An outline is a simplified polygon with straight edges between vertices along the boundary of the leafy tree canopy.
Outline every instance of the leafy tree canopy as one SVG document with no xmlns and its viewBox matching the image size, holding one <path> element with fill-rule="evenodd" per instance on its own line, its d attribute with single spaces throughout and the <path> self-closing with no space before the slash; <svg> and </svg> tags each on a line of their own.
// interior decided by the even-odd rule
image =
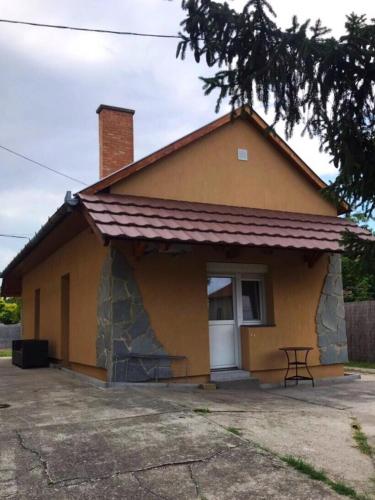
<svg viewBox="0 0 375 500">
<path fill-rule="evenodd" d="M 344 290 L 344 297 L 345 301 L 375 300 L 375 246 L 373 242 L 360 240 L 351 233 L 344 233 L 345 252 L 342 258 L 343 286 Z M 364 216 L 358 214 L 350 218 L 355 222 L 363 226 L 375 235 L 375 231 L 366 225 Z"/>
<path fill-rule="evenodd" d="M 342 258 L 343 285 L 344 293 L 344 300 L 347 302 L 369 300 L 375 300 L 375 275 L 367 272 L 364 270 L 361 259 L 349 257 L 345 254 Z"/>
<path fill-rule="evenodd" d="M 197 62 L 204 58 L 209 66 L 219 68 L 213 77 L 202 78 L 206 95 L 218 90 L 217 111 L 224 98 L 229 98 L 232 107 L 252 105 L 257 98 L 267 112 L 271 104 L 275 112 L 275 123 L 284 120 L 287 139 L 291 136 L 296 125 L 302 124 L 311 137 L 318 137 L 322 150 L 330 154 L 333 164 L 338 170 L 338 175 L 329 190 L 338 199 L 344 199 L 354 208 L 360 207 L 369 216 L 375 209 L 375 106 L 374 92 L 375 70 L 375 22 L 367 20 L 365 15 L 350 14 L 347 18 L 344 35 L 335 39 L 319 20 L 312 24 L 309 19 L 301 23 L 294 16 L 288 29 L 280 29 L 275 20 L 275 13 L 267 0 L 249 0 L 240 13 L 236 11 L 227 4 L 211 0 L 183 0 L 182 5 L 187 14 L 182 23 L 181 41 L 178 46 L 177 57 L 184 58 L 188 49 L 191 49 Z"/>
<path fill-rule="evenodd" d="M 20 322 L 20 302 L 18 299 L 8 298 L 4 298 L 0 297 L 0 323 L 7 324 L 15 324 Z"/>
</svg>

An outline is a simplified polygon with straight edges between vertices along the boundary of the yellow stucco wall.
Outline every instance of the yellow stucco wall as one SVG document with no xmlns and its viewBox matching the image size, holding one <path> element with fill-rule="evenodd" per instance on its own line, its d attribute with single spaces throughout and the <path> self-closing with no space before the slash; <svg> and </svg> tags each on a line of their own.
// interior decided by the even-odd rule
<svg viewBox="0 0 375 500">
<path fill-rule="evenodd" d="M 282 250 L 275 250 L 271 253 L 255 249 L 239 248 L 236 258 L 227 258 L 224 247 L 192 246 L 192 252 L 175 256 L 158 253 L 135 258 L 131 242 L 118 242 L 114 245 L 122 251 L 132 266 L 153 328 L 159 340 L 169 354 L 187 355 L 189 362 L 189 376 L 198 381 L 208 380 L 210 372 L 209 353 L 207 283 L 207 262 L 217 262 L 263 264 L 268 266 L 267 280 L 272 288 L 272 300 L 268 300 L 268 320 L 274 322 L 274 326 L 241 329 L 242 343 L 242 367 L 248 369 L 263 382 L 273 382 L 283 379 L 285 363 L 284 354 L 277 349 L 286 344 L 310 345 L 315 348 L 310 358 L 315 377 L 342 375 L 342 366 L 319 367 L 319 353 L 317 345 L 315 318 L 317 306 L 327 269 L 328 257 L 324 255 L 310 269 L 306 263 L 302 252 Z M 86 230 L 62 247 L 24 277 L 23 284 L 24 309 L 23 314 L 24 338 L 33 338 L 34 322 L 33 298 L 35 289 L 41 288 L 40 338 L 50 340 L 50 356 L 61 359 L 60 333 L 60 277 L 69 272 L 71 281 L 70 358 L 71 368 L 91 376 L 105 379 L 105 370 L 95 368 L 96 361 L 97 307 L 97 292 L 103 260 L 108 249 L 101 246 L 93 234 Z M 184 373 L 184 364 L 174 363 L 174 377 L 182 377 Z"/>
<path fill-rule="evenodd" d="M 272 145 L 268 139 L 252 126 L 240 119 L 229 124 L 147 168 L 118 183 L 111 187 L 111 193 L 128 194 L 209 203 L 326 215 L 336 215 L 336 208 L 326 201 L 315 187 Z M 237 148 L 248 148 L 249 161 L 238 161 L 237 156 Z"/>
<path fill-rule="evenodd" d="M 207 262 L 217 262 L 263 264 L 268 265 L 268 274 L 273 290 L 273 311 L 269 311 L 268 317 L 275 321 L 275 326 L 244 329 L 249 333 L 248 346 L 243 348 L 242 356 L 243 366 L 253 372 L 261 372 L 265 370 L 279 370 L 269 377 L 265 376 L 260 377 L 266 382 L 270 377 L 282 379 L 285 361 L 278 348 L 287 344 L 306 345 L 314 347 L 310 360 L 311 365 L 319 365 L 319 354 L 317 343 L 315 317 L 321 291 L 327 270 L 328 256 L 324 255 L 317 261 L 313 268 L 309 268 L 304 260 L 302 252 L 276 250 L 271 254 L 255 249 L 240 249 L 237 259 L 226 259 L 224 249 L 204 246 L 193 246 L 193 251 L 184 255 L 173 256 L 160 254 L 146 255 L 137 260 L 133 257 L 130 244 L 117 244 L 134 268 L 135 273 L 152 326 L 159 340 L 170 354 L 186 355 L 190 360 L 190 376 L 208 376 L 210 372 L 209 353 L 207 283 Z M 173 374 L 179 376 L 183 375 L 182 367 Z M 332 374 L 333 367 L 320 372 Z"/>
<path fill-rule="evenodd" d="M 313 332 L 313 330 L 305 329 L 296 330 L 292 321 L 289 327 L 284 314 L 279 314 L 280 320 L 275 325 L 264 327 L 241 326 L 241 343 L 243 368 L 249 371 L 263 383 L 271 383 L 281 381 L 285 375 L 287 366 L 287 361 L 285 353 L 279 350 L 280 347 L 297 346 L 306 347 L 312 347 L 313 349 L 308 356 L 308 365 L 310 370 L 315 378 L 334 377 L 344 375 L 344 367 L 340 364 L 321 366 L 319 360 L 319 351 L 317 343 L 317 337 Z M 297 354 L 297 361 L 304 361 L 304 352 Z M 299 375 L 308 375 L 304 369 L 299 368 Z M 293 376 L 296 372 L 292 368 L 288 375 Z M 294 353 L 289 353 L 292 362 L 294 359 Z M 284 313 L 284 309 L 278 312 Z M 309 316 L 305 319 L 309 320 Z"/>
<path fill-rule="evenodd" d="M 327 256 L 318 261 L 311 270 L 296 259 L 293 265 L 293 260 L 285 259 L 283 265 L 272 267 L 272 279 L 275 321 L 275 325 L 259 327 L 241 326 L 241 344 L 243 355 L 243 367 L 265 383 L 278 381 L 283 378 L 287 364 L 285 352 L 279 351 L 280 347 L 294 346 L 313 347 L 314 351 L 309 352 L 308 363 L 312 368 L 313 375 L 318 378 L 343 375 L 343 365 L 320 366 L 315 322 L 316 312 L 320 295 L 327 269 Z M 303 360 L 299 356 L 298 360 Z"/>
<path fill-rule="evenodd" d="M 168 353 L 188 356 L 190 367 L 190 375 L 208 374 L 208 357 L 209 353 L 206 280 L 206 266 L 204 258 L 197 258 L 196 252 L 173 258 L 169 255 L 151 255 L 138 260 L 134 259 L 129 244 L 118 244 L 118 248 L 122 250 L 134 269 L 135 276 L 141 292 L 145 308 L 150 317 L 151 325 L 160 341 Z M 174 370 L 175 376 L 182 376 L 185 368 L 181 362 Z"/>
<path fill-rule="evenodd" d="M 60 290 L 61 276 L 70 273 L 70 327 L 69 362 L 78 364 L 96 366 L 97 301 L 97 293 L 100 276 L 100 272 L 107 249 L 100 244 L 97 238 L 91 231 L 87 229 L 61 247 L 23 277 L 22 289 L 23 309 L 22 315 L 23 325 L 23 338 L 34 338 L 34 291 L 40 288 L 40 338 L 49 340 L 50 357 L 61 359 L 61 335 Z M 103 379 L 103 373 L 96 369 L 90 372 Z"/>
</svg>

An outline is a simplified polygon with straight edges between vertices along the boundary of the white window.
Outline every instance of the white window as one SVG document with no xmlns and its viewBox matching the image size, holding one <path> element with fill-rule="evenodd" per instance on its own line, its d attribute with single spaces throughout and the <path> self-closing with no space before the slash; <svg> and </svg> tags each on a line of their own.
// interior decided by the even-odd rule
<svg viewBox="0 0 375 500">
<path fill-rule="evenodd" d="M 238 291 L 239 297 L 239 315 L 242 324 L 261 324 L 265 323 L 265 297 L 264 276 L 255 276 L 251 277 L 242 275 L 239 281 Z"/>
<path fill-rule="evenodd" d="M 217 307 L 220 301 L 224 302 L 223 292 L 229 290 L 228 284 L 231 283 L 234 306 L 234 314 L 237 325 L 259 325 L 266 324 L 267 318 L 265 291 L 265 277 L 268 271 L 268 266 L 260 264 L 220 263 L 210 262 L 207 266 L 209 277 L 209 296 L 212 300 L 212 305 L 210 301 L 210 319 L 214 319 L 213 316 L 219 314 Z M 223 289 L 219 294 L 216 288 L 216 284 L 221 284 Z M 226 318 L 227 310 L 222 308 L 220 314 Z M 223 281 L 217 281 L 220 277 L 224 278 Z M 215 293 L 210 297 L 211 291 Z"/>
<path fill-rule="evenodd" d="M 247 161 L 248 159 L 248 149 L 238 148 L 237 152 L 237 156 L 238 160 L 243 161 Z"/>
</svg>

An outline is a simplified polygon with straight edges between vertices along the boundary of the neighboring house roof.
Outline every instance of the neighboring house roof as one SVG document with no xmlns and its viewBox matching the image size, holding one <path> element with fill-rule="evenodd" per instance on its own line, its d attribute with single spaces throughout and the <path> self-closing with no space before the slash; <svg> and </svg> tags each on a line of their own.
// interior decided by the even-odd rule
<svg viewBox="0 0 375 500">
<path fill-rule="evenodd" d="M 232 297 L 233 295 L 233 287 L 232 283 L 230 283 L 224 287 L 214 291 L 210 293 L 207 294 L 210 299 L 215 298 L 223 298 Z"/>
<path fill-rule="evenodd" d="M 94 231 L 105 241 L 112 239 L 132 239 L 159 240 L 175 242 L 221 244 L 262 247 L 269 247 L 340 252 L 342 233 L 347 230 L 358 235 L 364 239 L 372 238 L 369 232 L 349 220 L 335 217 L 246 208 L 132 196 L 103 194 L 94 195 L 80 194 L 79 196 L 84 208 L 84 214 Z"/>
<path fill-rule="evenodd" d="M 320 190 L 326 188 L 327 184 L 296 154 L 280 136 L 270 129 L 268 124 L 254 111 L 249 108 L 242 108 L 233 113 L 229 113 L 204 126 L 174 142 L 139 160 L 118 170 L 112 174 L 85 188 L 80 192 L 83 194 L 93 194 L 107 189 L 114 184 L 154 164 L 158 161 L 172 154 L 197 140 L 202 138 L 212 132 L 229 123 L 234 119 L 240 118 L 247 120 L 259 130 L 266 134 L 269 141 L 285 156 L 289 159 L 292 163 L 312 184 L 316 189 Z M 347 211 L 347 205 L 343 203 L 341 207 L 341 212 Z"/>
</svg>

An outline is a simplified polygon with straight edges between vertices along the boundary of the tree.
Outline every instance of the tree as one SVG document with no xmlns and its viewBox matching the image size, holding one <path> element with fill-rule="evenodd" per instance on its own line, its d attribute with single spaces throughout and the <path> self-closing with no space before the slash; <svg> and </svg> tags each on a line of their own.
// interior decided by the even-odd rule
<svg viewBox="0 0 375 500">
<path fill-rule="evenodd" d="M 351 233 L 344 234 L 345 252 L 342 258 L 343 285 L 344 291 L 344 297 L 346 301 L 375 300 L 375 246 L 372 241 L 361 241 L 356 236 Z M 354 215 L 350 219 L 364 227 L 375 236 L 375 231 L 366 225 L 363 215 Z"/>
<path fill-rule="evenodd" d="M 361 259 L 350 257 L 345 254 L 342 258 L 343 285 L 344 293 L 344 300 L 347 302 L 369 300 L 375 300 L 375 275 L 365 271 L 363 267 L 363 263 Z"/>
<path fill-rule="evenodd" d="M 375 72 L 375 21 L 368 22 L 365 15 L 350 14 L 345 25 L 345 34 L 339 38 L 333 38 L 319 20 L 312 25 L 308 19 L 301 24 L 294 16 L 290 28 L 283 30 L 275 22 L 275 13 L 267 0 L 249 0 L 241 12 L 234 11 L 228 4 L 210 0 L 183 0 L 182 5 L 188 16 L 182 22 L 181 40 L 177 49 L 177 57 L 184 58 L 188 49 L 191 49 L 197 62 L 204 58 L 209 66 L 219 68 L 214 76 L 203 78 L 205 94 L 218 90 L 217 111 L 224 98 L 229 98 L 232 107 L 254 104 L 256 98 L 267 112 L 272 103 L 275 113 L 274 126 L 279 120 L 284 120 L 286 136 L 290 138 L 296 125 L 302 124 L 311 137 L 318 137 L 321 149 L 331 155 L 333 164 L 338 170 L 338 177 L 329 187 L 329 192 L 338 200 L 345 199 L 354 210 L 359 207 L 369 216 L 375 209 L 375 106 L 374 92 Z"/>
<path fill-rule="evenodd" d="M 7 324 L 17 324 L 20 320 L 20 302 L 18 299 L 8 298 L 4 298 L 0 297 L 0 323 Z"/>
</svg>

